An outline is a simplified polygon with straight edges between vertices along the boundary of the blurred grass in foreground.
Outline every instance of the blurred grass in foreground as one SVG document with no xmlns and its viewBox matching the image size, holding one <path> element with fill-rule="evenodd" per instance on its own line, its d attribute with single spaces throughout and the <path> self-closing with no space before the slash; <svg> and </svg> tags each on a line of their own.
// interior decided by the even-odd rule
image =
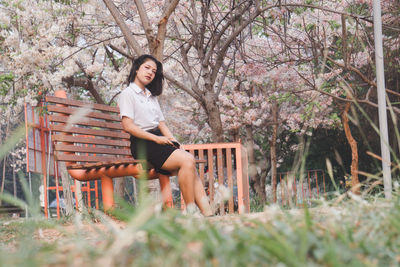
<svg viewBox="0 0 400 267">
<path fill-rule="evenodd" d="M 181 215 L 179 211 L 171 210 L 160 214 L 156 206 L 149 201 L 145 201 L 132 212 L 127 222 L 118 222 L 99 212 L 95 212 L 94 217 L 102 223 L 94 223 L 78 214 L 69 223 L 43 220 L 38 217 L 21 221 L 0 220 L 0 266 L 44 266 L 48 265 L 69 266 L 293 266 L 398 266 L 400 262 L 400 203 L 397 195 L 392 201 L 377 198 L 366 201 L 357 196 L 350 195 L 336 206 L 334 201 L 324 202 L 316 208 L 302 210 L 296 209 L 285 211 L 275 206 L 267 207 L 265 211 L 244 216 L 235 215 L 209 218 L 195 218 Z"/>
<path fill-rule="evenodd" d="M 97 211 L 81 214 L 77 213 L 72 217 L 59 221 L 44 219 L 28 191 L 25 180 L 20 177 L 25 196 L 25 201 L 15 199 L 9 194 L 0 195 L 0 199 L 18 206 L 28 208 L 32 217 L 25 219 L 0 218 L 0 266 L 400 266 L 400 198 L 396 186 L 393 199 L 389 201 L 370 194 L 368 189 L 361 197 L 350 193 L 334 197 L 328 201 L 317 201 L 312 209 L 282 209 L 277 206 L 267 206 L 262 212 L 245 215 L 221 216 L 209 218 L 197 218 L 183 215 L 175 209 L 160 213 L 160 206 L 153 203 L 146 194 L 141 195 L 139 205 L 134 207 L 122 202 L 113 215 L 125 222 L 119 222 Z M 0 158 L 17 142 L 19 138 L 10 138 L 0 149 Z M 300 164 L 295 169 L 304 169 L 305 153 L 302 153 Z M 264 207 L 259 202 L 253 211 L 261 211 Z M 382 181 L 379 173 L 372 181 Z M 328 175 L 333 179 L 333 172 Z M 24 132 L 19 130 L 19 136 Z"/>
</svg>

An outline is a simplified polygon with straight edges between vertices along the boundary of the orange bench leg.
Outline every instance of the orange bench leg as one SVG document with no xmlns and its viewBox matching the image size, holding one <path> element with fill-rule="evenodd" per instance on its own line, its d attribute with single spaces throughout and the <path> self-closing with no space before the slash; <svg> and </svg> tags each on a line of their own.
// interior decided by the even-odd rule
<svg viewBox="0 0 400 267">
<path fill-rule="evenodd" d="M 174 207 L 173 203 L 172 192 L 169 177 L 170 176 L 159 174 L 160 189 L 161 189 L 162 200 L 165 208 L 172 208 Z"/>
<path fill-rule="evenodd" d="M 102 176 L 101 179 L 101 184 L 103 203 L 104 211 L 107 211 L 112 209 L 114 205 L 114 200 L 113 183 L 112 178 L 106 176 Z"/>
</svg>

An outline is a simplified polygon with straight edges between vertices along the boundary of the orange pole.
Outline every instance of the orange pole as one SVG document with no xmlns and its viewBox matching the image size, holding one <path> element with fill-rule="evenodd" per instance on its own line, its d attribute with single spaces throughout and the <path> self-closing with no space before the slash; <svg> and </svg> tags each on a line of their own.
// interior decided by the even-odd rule
<svg viewBox="0 0 400 267">
<path fill-rule="evenodd" d="M 242 184 L 243 190 L 243 194 L 245 209 L 243 212 L 246 213 L 250 212 L 250 205 L 249 188 L 249 184 L 248 165 L 248 156 L 246 148 L 240 143 L 239 142 L 236 146 L 241 148 L 241 156 L 242 176 L 242 180 L 243 180 Z"/>
<path fill-rule="evenodd" d="M 209 188 L 208 186 L 209 191 L 209 195 L 210 201 L 213 201 L 214 199 L 214 171 L 213 154 L 213 150 L 212 148 L 208 148 L 207 150 L 208 168 L 208 174 Z M 238 178 L 239 176 L 240 173 L 241 175 L 241 171 L 237 170 Z"/>
<path fill-rule="evenodd" d="M 89 211 L 91 207 L 91 199 L 90 192 L 91 194 L 90 189 L 90 181 L 87 181 L 86 184 L 87 200 L 87 205 Z"/>
<path fill-rule="evenodd" d="M 237 176 L 237 180 L 238 200 L 238 208 L 239 214 L 246 213 L 246 207 L 244 201 L 244 190 L 243 186 L 244 182 L 242 160 L 241 146 L 237 146 L 239 147 L 236 147 L 236 157 L 237 171 L 236 169 Z M 213 186 L 213 185 L 214 184 L 210 185 Z"/>
<path fill-rule="evenodd" d="M 48 186 L 48 190 L 56 190 L 57 189 L 56 186 Z M 59 189 L 61 190 L 64 188 L 61 186 L 59 186 Z"/>
<path fill-rule="evenodd" d="M 34 161 L 34 165 L 35 171 L 38 171 L 36 156 L 36 136 L 35 131 L 37 126 L 35 123 L 35 127 L 32 128 L 33 144 L 33 149 Z M 35 116 L 33 108 L 31 109 L 32 121 L 34 124 L 35 122 Z"/>
<path fill-rule="evenodd" d="M 95 200 L 96 204 L 94 205 L 96 205 L 96 209 L 99 209 L 99 204 L 98 189 L 98 182 L 97 180 L 93 181 L 95 182 L 95 198 L 96 202 Z"/>
<path fill-rule="evenodd" d="M 317 171 L 315 171 L 316 179 L 316 183 L 318 198 L 319 196 L 319 191 L 318 180 L 318 176 Z"/>
<path fill-rule="evenodd" d="M 201 180 L 203 184 L 203 187 L 205 183 L 204 178 L 204 166 L 203 164 L 199 164 L 199 175 Z M 201 149 L 198 150 L 199 155 L 199 159 L 202 160 L 204 160 L 204 151 Z"/>
<path fill-rule="evenodd" d="M 289 199 L 291 196 L 291 194 L 289 186 L 289 171 L 286 176 L 286 180 L 287 190 L 286 189 L 287 193 L 287 197 L 286 202 L 288 206 L 290 202 Z"/>
<path fill-rule="evenodd" d="M 113 194 L 114 196 L 113 187 L 113 183 L 112 178 L 106 176 L 102 176 L 101 179 L 101 185 L 103 201 L 103 205 L 104 211 L 108 211 L 112 209 L 114 205 L 114 199 Z"/>
<path fill-rule="evenodd" d="M 232 192 L 231 196 L 229 199 L 228 205 L 229 209 L 229 213 L 234 213 L 234 198 L 233 185 L 232 172 L 233 174 L 232 167 L 232 153 L 231 148 L 227 148 L 226 151 L 226 158 L 227 180 L 229 191 Z"/>
<path fill-rule="evenodd" d="M 223 161 L 222 148 L 218 148 L 217 151 L 217 164 L 218 180 L 219 186 L 223 185 L 224 181 L 223 172 Z M 220 215 L 225 215 L 225 208 L 224 201 L 221 201 L 220 206 Z"/>
</svg>

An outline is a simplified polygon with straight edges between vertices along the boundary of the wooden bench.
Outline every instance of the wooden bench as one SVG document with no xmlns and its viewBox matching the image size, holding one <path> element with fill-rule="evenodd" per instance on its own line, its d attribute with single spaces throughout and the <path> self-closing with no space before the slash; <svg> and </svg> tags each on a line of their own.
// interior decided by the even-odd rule
<svg viewBox="0 0 400 267">
<path fill-rule="evenodd" d="M 133 159 L 130 150 L 130 135 L 123 130 L 119 113 L 119 108 L 101 104 L 94 104 L 82 101 L 67 99 L 65 91 L 57 91 L 55 96 L 46 96 L 47 108 L 49 115 L 51 138 L 54 143 L 54 154 L 56 160 L 65 162 L 68 173 L 75 179 L 81 181 L 101 180 L 103 206 L 106 211 L 114 206 L 113 185 L 112 178 L 128 176 L 133 176 L 136 178 L 145 177 L 148 179 L 159 179 L 161 188 L 163 202 L 165 206 L 173 207 L 171 187 L 168 176 L 157 173 L 150 166 L 143 161 Z M 147 165 L 148 169 L 143 167 Z"/>
</svg>

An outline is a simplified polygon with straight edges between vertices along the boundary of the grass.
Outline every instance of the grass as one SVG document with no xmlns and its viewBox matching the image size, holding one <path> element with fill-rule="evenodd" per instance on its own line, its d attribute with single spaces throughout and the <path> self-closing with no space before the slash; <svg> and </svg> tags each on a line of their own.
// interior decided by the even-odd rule
<svg viewBox="0 0 400 267">
<path fill-rule="evenodd" d="M 334 201 L 324 202 L 316 208 L 301 210 L 283 210 L 276 206 L 267 207 L 264 212 L 243 216 L 235 215 L 207 219 L 183 216 L 176 210 L 159 213 L 153 204 L 147 203 L 136 208 L 125 216 L 126 222 L 117 224 L 114 220 L 101 213 L 94 214 L 91 219 L 77 215 L 68 222 L 47 221 L 38 217 L 16 221 L 0 221 L 1 227 L 0 266 L 44 266 L 49 265 L 68 266 L 72 265 L 101 266 L 333 266 L 398 266 L 400 262 L 400 202 L 397 196 L 391 201 L 376 198 L 368 201 L 353 196 L 334 206 Z M 56 234 L 56 238 L 45 238 L 52 233 Z M 102 222 L 93 224 L 93 218 Z"/>
</svg>

